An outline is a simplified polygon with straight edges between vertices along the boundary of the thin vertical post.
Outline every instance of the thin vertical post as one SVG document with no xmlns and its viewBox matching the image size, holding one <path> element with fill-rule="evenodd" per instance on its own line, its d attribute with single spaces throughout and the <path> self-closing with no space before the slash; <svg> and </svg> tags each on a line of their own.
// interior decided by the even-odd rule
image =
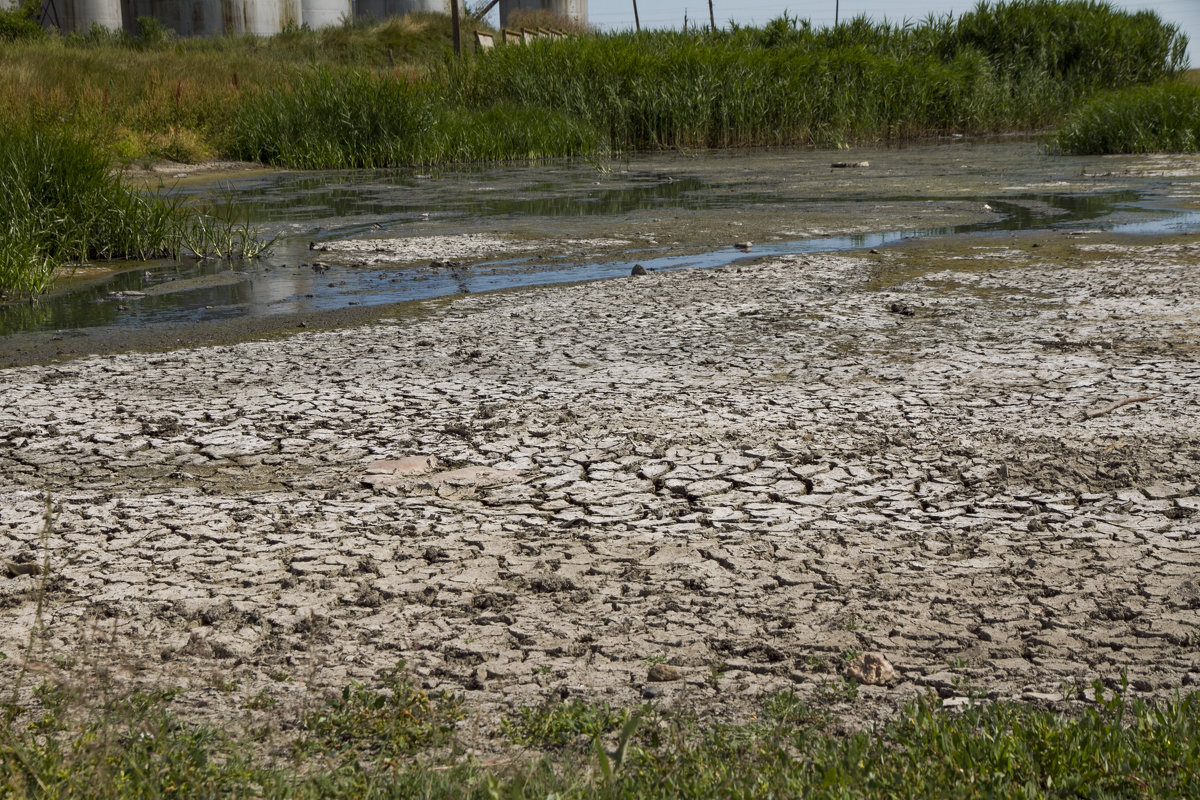
<svg viewBox="0 0 1200 800">
<path fill-rule="evenodd" d="M 453 43 L 454 51 L 456 55 L 461 53 L 461 40 L 460 25 L 459 0 L 451 0 L 451 9 L 453 33 Z"/>
<path fill-rule="evenodd" d="M 840 0 L 835 0 L 835 25 L 834 23 L 835 29 L 838 25 L 839 19 L 839 10 Z"/>
<path fill-rule="evenodd" d="M 633 0 L 633 10 L 635 18 L 635 25 L 637 32 L 640 32 L 640 23 L 638 13 L 637 4 L 637 0 Z"/>
<path fill-rule="evenodd" d="M 713 8 L 713 0 L 708 0 L 708 4 L 710 15 L 710 27 L 712 32 L 715 33 L 716 32 L 714 11 Z"/>
</svg>

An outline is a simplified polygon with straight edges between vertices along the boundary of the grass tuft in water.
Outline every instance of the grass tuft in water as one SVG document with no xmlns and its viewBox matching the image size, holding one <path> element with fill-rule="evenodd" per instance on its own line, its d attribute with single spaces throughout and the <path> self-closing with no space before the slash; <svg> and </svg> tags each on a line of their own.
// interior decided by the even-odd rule
<svg viewBox="0 0 1200 800">
<path fill-rule="evenodd" d="M 163 196 L 143 193 L 128 188 L 111 170 L 104 149 L 86 137 L 58 128 L 39 130 L 19 126 L 0 133 L 0 299 L 34 298 L 47 289 L 58 271 L 68 265 L 97 260 L 142 260 L 179 255 L 186 237 L 198 256 L 245 257 L 262 251 L 263 245 L 249 225 L 196 216 L 193 210 Z M 207 235 L 201 240 L 192 235 L 200 225 Z"/>
<path fill-rule="evenodd" d="M 1061 152 L 1080 155 L 1134 153 L 1200 153 L 1200 84 L 1169 83 L 1152 86 L 1141 86 L 1104 94 L 1083 105 L 1066 119 L 1054 138 L 1055 145 Z"/>
</svg>

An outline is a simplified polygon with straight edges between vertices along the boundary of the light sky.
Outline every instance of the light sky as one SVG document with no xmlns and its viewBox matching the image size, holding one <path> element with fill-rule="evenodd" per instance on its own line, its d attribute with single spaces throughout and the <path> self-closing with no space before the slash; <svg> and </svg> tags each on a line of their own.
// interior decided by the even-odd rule
<svg viewBox="0 0 1200 800">
<path fill-rule="evenodd" d="M 939 15 L 951 12 L 958 16 L 976 7 L 976 0 L 894 0 L 888 3 L 876 0 L 739 0 L 713 0 L 715 18 L 719 27 L 733 19 L 740 24 L 762 25 L 786 11 L 792 16 L 810 20 L 817 27 L 833 25 L 836 1 L 839 5 L 838 16 L 843 20 L 862 14 L 878 19 L 884 18 L 897 22 L 922 20 L 931 13 Z M 1158 0 L 1151 2 L 1140 0 L 1119 0 L 1113 5 L 1132 11 L 1149 9 L 1157 12 L 1161 18 L 1178 25 L 1189 38 L 1189 56 L 1193 67 L 1200 67 L 1200 0 Z M 699 20 L 703 25 L 708 23 L 708 0 L 638 0 L 638 14 L 643 28 L 681 28 L 686 11 L 690 25 Z M 633 0 L 589 0 L 589 22 L 601 30 L 633 29 L 634 25 Z"/>
</svg>

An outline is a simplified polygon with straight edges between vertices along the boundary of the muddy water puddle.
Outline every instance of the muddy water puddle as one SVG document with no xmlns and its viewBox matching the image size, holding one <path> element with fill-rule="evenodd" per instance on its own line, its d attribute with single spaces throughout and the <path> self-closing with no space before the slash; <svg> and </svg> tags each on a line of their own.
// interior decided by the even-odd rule
<svg viewBox="0 0 1200 800">
<path fill-rule="evenodd" d="M 1078 158 L 1048 155 L 1034 141 L 963 141 L 845 152 L 783 150 L 638 156 L 601 163 L 580 162 L 428 171 L 263 172 L 165 187 L 165 191 L 224 207 L 237 217 L 248 216 L 279 241 L 269 257 L 238 264 L 184 260 L 82 270 L 37 304 L 0 307 L 0 334 L 113 327 L 181 326 L 209 321 L 309 313 L 506 288 L 626 276 L 637 263 L 652 271 L 713 267 L 748 258 L 883 247 L 915 239 L 979 236 L 1003 231 L 1100 230 L 1112 234 L 1153 235 L 1200 230 L 1200 159 L 1181 157 Z M 833 162 L 868 165 L 841 168 Z"/>
</svg>

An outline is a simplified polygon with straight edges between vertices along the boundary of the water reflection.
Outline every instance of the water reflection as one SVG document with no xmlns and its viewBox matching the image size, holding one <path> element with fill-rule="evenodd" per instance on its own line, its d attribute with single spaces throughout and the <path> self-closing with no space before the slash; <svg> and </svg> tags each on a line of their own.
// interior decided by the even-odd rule
<svg viewBox="0 0 1200 800">
<path fill-rule="evenodd" d="M 522 256 L 451 268 L 415 265 L 312 270 L 308 245 L 311 240 L 425 233 L 430 220 L 461 220 L 461 227 L 504 232 L 519 224 L 570 237 L 574 218 L 616 219 L 643 212 L 702 211 L 719 220 L 724 210 L 763 209 L 800 216 L 816 208 L 844 208 L 847 220 L 870 220 L 881 228 L 877 232 L 755 243 L 754 256 L 813 253 L 883 246 L 903 239 L 1031 229 L 1123 225 L 1114 230 L 1141 232 L 1200 229 L 1200 213 L 1153 209 L 1158 185 L 1146 180 L 1132 188 L 1051 192 L 1008 190 L 978 195 L 961 192 L 959 168 L 986 175 L 988 169 L 1018 185 L 1077 164 L 1046 160 L 1029 144 L 985 151 L 995 164 L 979 167 L 976 150 L 930 147 L 907 152 L 897 166 L 874 174 L 832 175 L 826 154 L 747 156 L 720 161 L 730 169 L 704 171 L 702 178 L 665 167 L 681 164 L 660 157 L 609 181 L 585 165 L 562 164 L 448 171 L 429 176 L 406 172 L 283 173 L 252 176 L 235 188 L 175 187 L 168 191 L 236 205 L 238 216 L 249 216 L 283 237 L 271 257 L 249 264 L 188 261 L 139 264 L 42 299 L 39 303 L 0 306 L 0 333 L 116 325 L 146 326 L 341 308 L 355 304 L 378 304 L 511 287 L 627 275 L 635 262 L 657 271 L 720 266 L 746 256 L 730 246 L 689 255 L 668 247 L 625 251 L 601 260 L 578 255 Z M 962 225 L 897 229 L 887 224 L 890 210 L 915 203 L 957 203 L 993 209 L 992 220 Z M 755 177 L 754 166 L 778 170 L 774 178 Z"/>
</svg>

